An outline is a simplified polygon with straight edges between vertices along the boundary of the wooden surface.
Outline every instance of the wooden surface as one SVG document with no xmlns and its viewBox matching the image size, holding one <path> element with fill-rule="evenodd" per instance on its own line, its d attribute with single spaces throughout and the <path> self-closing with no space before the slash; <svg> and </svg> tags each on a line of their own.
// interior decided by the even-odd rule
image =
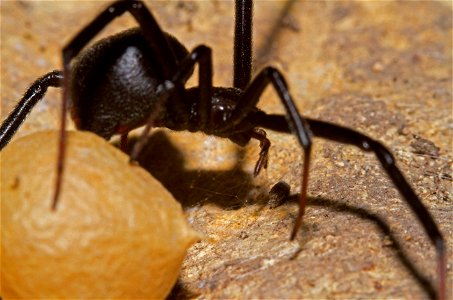
<svg viewBox="0 0 453 300">
<path fill-rule="evenodd" d="M 171 298 L 428 298 L 436 278 L 434 249 L 417 221 L 383 172 L 374 156 L 351 147 L 316 139 L 311 169 L 308 206 L 303 225 L 295 242 L 288 239 L 297 212 L 296 197 L 278 208 L 270 209 L 267 204 L 269 190 L 279 179 L 291 184 L 293 196 L 299 193 L 302 153 L 294 138 L 268 131 L 272 143 L 269 169 L 255 178 L 251 175 L 259 149 L 256 141 L 242 149 L 224 140 L 191 133 L 174 133 L 156 130 L 140 162 L 181 201 L 194 228 L 205 235 L 206 239 L 191 248 Z M 394 153 L 400 167 L 437 222 L 447 241 L 449 286 L 452 282 L 452 140 L 452 9 L 448 2 L 409 1 L 361 2 L 263 1 L 255 4 L 255 71 L 270 63 L 284 73 L 300 111 L 306 116 L 338 123 L 356 129 L 381 141 Z M 98 2 L 59 2 L 1 1 L 1 107 L 3 120 L 33 80 L 50 70 L 61 69 L 61 47 L 107 4 Z M 225 1 L 167 2 L 147 2 L 163 28 L 174 35 L 191 49 L 200 43 L 213 47 L 215 85 L 231 86 L 233 22 L 233 4 Z M 59 127 L 60 92 L 53 89 L 31 114 L 18 135 Z M 283 112 L 275 93 L 268 89 L 259 106 L 267 112 Z M 129 15 L 115 21 L 101 36 L 136 25 Z"/>
</svg>

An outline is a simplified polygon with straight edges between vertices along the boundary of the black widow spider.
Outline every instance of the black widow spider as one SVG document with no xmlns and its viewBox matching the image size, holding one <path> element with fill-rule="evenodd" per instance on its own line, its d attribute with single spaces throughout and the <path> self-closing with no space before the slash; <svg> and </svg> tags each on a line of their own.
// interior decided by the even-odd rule
<svg viewBox="0 0 453 300">
<path fill-rule="evenodd" d="M 261 150 L 254 172 L 255 177 L 267 165 L 270 143 L 261 127 L 280 132 L 295 134 L 304 151 L 304 164 L 298 215 L 290 238 L 294 240 L 305 210 L 312 140 L 314 136 L 356 146 L 365 151 L 374 152 L 390 178 L 420 221 L 437 250 L 438 298 L 445 299 L 446 272 L 445 247 L 443 237 L 433 219 L 395 164 L 392 154 L 380 143 L 356 131 L 330 123 L 302 117 L 294 104 L 283 76 L 278 70 L 272 67 L 266 67 L 251 81 L 252 0 L 237 0 L 234 51 L 234 87 L 212 87 L 212 60 L 210 47 L 200 45 L 190 52 L 172 36 L 162 31 L 151 13 L 141 1 L 120 1 L 111 4 L 66 45 L 63 51 L 63 71 L 52 71 L 34 82 L 0 128 L 0 149 L 6 146 L 35 104 L 42 99 L 48 87 L 63 87 L 63 99 L 56 185 L 52 208 L 56 210 L 64 169 L 65 143 L 65 117 L 70 104 L 72 116 L 78 129 L 91 131 L 109 140 L 115 134 L 121 135 L 121 148 L 126 148 L 129 131 L 146 124 L 143 134 L 132 150 L 131 162 L 137 158 L 151 127 L 166 127 L 173 130 L 201 131 L 207 134 L 226 138 L 243 147 L 252 139 L 260 141 Z M 105 39 L 82 51 L 91 39 L 115 18 L 129 11 L 139 24 L 139 28 L 131 29 Z M 268 83 L 274 87 L 286 111 L 286 115 L 267 114 L 255 107 Z M 184 85 L 193 72 L 196 63 L 199 67 L 199 87 L 185 89 Z"/>
</svg>

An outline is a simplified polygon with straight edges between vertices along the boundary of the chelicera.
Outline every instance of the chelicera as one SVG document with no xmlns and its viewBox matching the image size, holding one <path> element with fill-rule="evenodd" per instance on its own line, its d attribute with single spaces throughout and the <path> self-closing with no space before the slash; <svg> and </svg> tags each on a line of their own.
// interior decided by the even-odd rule
<svg viewBox="0 0 453 300">
<path fill-rule="evenodd" d="M 151 127 L 164 127 L 174 130 L 198 131 L 228 139 L 243 147 L 253 138 L 260 142 L 261 151 L 254 172 L 255 177 L 267 165 L 270 143 L 263 128 L 295 135 L 304 151 L 304 163 L 298 214 L 290 238 L 294 239 L 301 224 L 305 209 L 312 140 L 313 136 L 356 146 L 365 151 L 373 151 L 390 178 L 421 223 L 437 251 L 438 285 L 438 299 L 445 299 L 446 289 L 446 264 L 444 239 L 434 220 L 397 167 L 393 156 L 381 143 L 354 130 L 333 124 L 303 117 L 296 107 L 282 73 L 273 67 L 265 67 L 252 80 L 252 0 L 236 0 L 235 38 L 234 43 L 234 87 L 212 87 L 212 62 L 211 49 L 203 44 L 189 52 L 176 38 L 161 30 L 151 12 L 142 1 L 117 1 L 111 4 L 77 34 L 63 49 L 63 70 L 50 72 L 34 82 L 0 128 L 0 149 L 6 146 L 35 104 L 44 97 L 48 87 L 62 87 L 63 99 L 56 186 L 52 206 L 56 210 L 63 178 L 65 151 L 65 117 L 69 109 L 78 129 L 93 132 L 106 139 L 121 134 L 121 147 L 126 148 L 129 131 L 146 124 L 143 134 L 134 146 L 131 155 L 132 162 L 137 158 Z M 128 30 L 102 40 L 87 48 L 84 48 L 109 22 L 128 11 L 139 24 L 138 28 Z M 285 115 L 268 114 L 256 107 L 264 90 L 270 84 L 275 90 L 286 111 Z M 187 89 L 183 86 L 192 75 L 195 65 L 198 65 L 198 87 Z"/>
</svg>

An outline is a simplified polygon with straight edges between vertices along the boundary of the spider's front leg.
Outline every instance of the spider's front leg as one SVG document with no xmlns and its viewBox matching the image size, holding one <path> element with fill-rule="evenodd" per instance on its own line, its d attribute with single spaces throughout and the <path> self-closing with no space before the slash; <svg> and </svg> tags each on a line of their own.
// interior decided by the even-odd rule
<svg viewBox="0 0 453 300">
<path fill-rule="evenodd" d="M 396 165 L 396 161 L 390 151 L 379 142 L 371 138 L 356 131 L 337 125 L 317 120 L 306 119 L 309 125 L 311 130 L 315 136 L 345 144 L 353 145 L 365 151 L 373 152 L 376 156 L 394 185 L 403 197 L 406 202 L 415 214 L 425 230 L 436 250 L 437 254 L 438 292 L 437 298 L 442 300 L 446 298 L 446 258 L 445 241 L 439 229 L 430 213 L 419 198 Z M 258 116 L 255 120 L 258 125 L 276 131 L 290 133 L 292 131 L 285 117 L 280 115 L 271 115 L 263 114 Z"/>
<path fill-rule="evenodd" d="M 288 123 L 291 129 L 291 132 L 295 134 L 304 151 L 304 160 L 303 175 L 301 185 L 301 191 L 299 205 L 299 212 L 292 232 L 290 238 L 292 241 L 295 237 L 298 229 L 300 228 L 305 210 L 307 189 L 308 185 L 309 170 L 312 140 L 312 134 L 307 123 L 299 113 L 290 94 L 286 83 L 281 73 L 273 67 L 267 67 L 260 72 L 249 85 L 240 99 L 231 115 L 230 123 L 225 130 L 232 128 L 246 118 L 250 111 L 255 108 L 265 88 L 268 84 L 272 84 L 285 108 Z M 261 156 L 257 166 L 261 160 Z"/>
</svg>

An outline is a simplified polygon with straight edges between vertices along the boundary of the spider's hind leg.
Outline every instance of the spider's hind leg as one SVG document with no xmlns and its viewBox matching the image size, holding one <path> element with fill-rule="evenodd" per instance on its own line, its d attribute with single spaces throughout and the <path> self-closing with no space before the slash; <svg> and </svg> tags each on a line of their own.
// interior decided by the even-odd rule
<svg viewBox="0 0 453 300">
<path fill-rule="evenodd" d="M 160 28 L 157 22 L 151 12 L 145 5 L 143 1 L 137 0 L 118 0 L 110 5 L 78 33 L 63 49 L 63 72 L 64 76 L 63 85 L 63 100 L 61 112 L 61 123 L 60 130 L 59 147 L 57 163 L 57 174 L 56 185 L 53 199 L 52 208 L 55 209 L 57 204 L 61 188 L 62 181 L 66 147 L 66 135 L 65 131 L 66 123 L 66 114 L 71 95 L 70 90 L 71 76 L 71 62 L 88 43 L 106 26 L 113 20 L 124 13 L 129 12 L 136 20 L 148 44 L 153 56 L 159 59 L 155 67 L 162 73 L 165 78 L 169 78 L 176 71 L 177 61 L 174 54 L 164 33 Z"/>
<path fill-rule="evenodd" d="M 43 98 L 49 86 L 50 87 L 62 87 L 63 75 L 61 71 L 53 71 L 48 73 L 36 80 L 26 92 L 23 97 L 2 124 L 0 128 L 0 150 L 8 144 L 18 129 L 25 119 L 27 115 L 37 103 L 37 102 Z"/>
</svg>

